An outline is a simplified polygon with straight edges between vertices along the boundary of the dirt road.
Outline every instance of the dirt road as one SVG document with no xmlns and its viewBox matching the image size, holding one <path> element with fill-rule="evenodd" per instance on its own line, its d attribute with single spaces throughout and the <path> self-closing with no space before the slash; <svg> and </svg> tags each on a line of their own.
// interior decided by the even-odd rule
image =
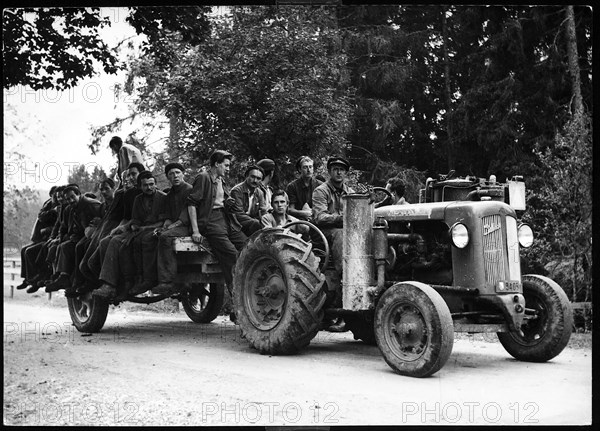
<svg viewBox="0 0 600 431">
<path fill-rule="evenodd" d="M 321 333 L 301 355 L 281 357 L 261 356 L 239 337 L 239 329 L 222 316 L 209 325 L 195 325 L 182 313 L 170 315 L 112 309 L 102 333 L 91 335 L 78 333 L 71 325 L 66 307 L 4 299 L 4 424 L 43 425 L 294 425 L 330 426 L 356 424 L 585 424 L 591 422 L 591 347 L 578 345 L 576 336 L 566 350 L 551 362 L 539 364 L 519 362 L 511 358 L 497 342 L 464 336 L 455 341 L 453 353 L 445 367 L 429 379 L 416 379 L 395 375 L 381 357 L 378 349 L 353 340 L 351 334 Z"/>
</svg>

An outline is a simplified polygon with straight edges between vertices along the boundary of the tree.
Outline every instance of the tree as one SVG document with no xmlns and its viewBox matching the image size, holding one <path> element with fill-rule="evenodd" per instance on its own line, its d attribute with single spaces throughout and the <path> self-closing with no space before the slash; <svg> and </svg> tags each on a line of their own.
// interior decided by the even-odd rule
<svg viewBox="0 0 600 431">
<path fill-rule="evenodd" d="M 3 243 L 5 247 L 18 250 L 30 242 L 30 238 L 37 215 L 43 203 L 37 191 L 27 187 L 20 189 L 13 185 L 5 185 L 3 193 Z"/>
<path fill-rule="evenodd" d="M 93 76 L 97 62 L 106 73 L 116 73 L 118 69 L 116 57 L 99 35 L 99 29 L 111 24 L 109 19 L 100 17 L 99 9 L 69 8 L 21 8 L 21 9 L 3 9 L 3 57 L 4 89 L 17 85 L 27 85 L 36 90 L 52 88 L 59 90 L 67 89 L 79 83 L 82 78 Z"/>
<path fill-rule="evenodd" d="M 178 141 L 169 143 L 169 150 L 191 166 L 197 166 L 198 161 L 207 160 L 209 152 L 216 148 L 227 148 L 242 160 L 269 157 L 284 165 L 302 154 L 311 154 L 316 157 L 340 151 L 344 147 L 349 126 L 348 118 L 349 106 L 347 94 L 340 84 L 345 59 L 339 52 L 333 10 L 325 8 L 303 8 L 241 7 L 231 9 L 231 15 L 211 16 L 211 36 L 198 46 L 185 41 L 180 34 L 167 32 L 162 35 L 163 50 L 172 53 L 169 65 L 165 66 L 163 58 L 150 51 L 130 62 L 130 76 L 124 89 L 136 96 L 136 114 L 161 114 L 167 121 L 180 123 Z"/>
<path fill-rule="evenodd" d="M 87 171 L 86 166 L 83 164 L 72 170 L 68 177 L 68 183 L 74 183 L 78 185 L 82 193 L 90 192 L 95 193 L 99 197 L 97 193 L 99 189 L 99 183 L 108 177 L 102 168 L 96 165 L 91 173 Z"/>
</svg>

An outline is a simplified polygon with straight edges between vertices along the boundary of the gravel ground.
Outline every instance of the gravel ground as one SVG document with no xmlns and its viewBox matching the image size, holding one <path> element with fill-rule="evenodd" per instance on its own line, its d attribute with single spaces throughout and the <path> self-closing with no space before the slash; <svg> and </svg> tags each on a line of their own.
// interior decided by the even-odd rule
<svg viewBox="0 0 600 431">
<path fill-rule="evenodd" d="M 351 334 L 320 333 L 300 355 L 274 357 L 257 354 L 239 335 L 239 329 L 223 316 L 208 325 L 194 325 L 183 312 L 159 313 L 155 308 L 131 304 L 111 309 L 103 331 L 92 335 L 79 333 L 71 326 L 64 299 L 56 296 L 49 303 L 45 295 L 25 298 L 20 295 L 4 300 L 4 425 L 302 425 L 306 426 L 424 424 L 589 424 L 591 419 L 591 334 L 574 334 L 568 347 L 555 360 L 542 364 L 523 363 L 513 360 L 495 340 L 495 336 L 457 334 L 452 355 L 444 368 L 430 378 L 416 379 L 395 375 L 384 362 L 378 349 L 353 340 Z"/>
</svg>

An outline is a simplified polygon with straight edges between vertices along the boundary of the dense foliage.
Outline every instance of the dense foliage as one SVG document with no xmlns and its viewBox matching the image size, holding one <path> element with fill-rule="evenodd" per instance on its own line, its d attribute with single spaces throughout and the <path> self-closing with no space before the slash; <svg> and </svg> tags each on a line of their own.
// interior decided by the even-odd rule
<svg viewBox="0 0 600 431">
<path fill-rule="evenodd" d="M 3 72 L 5 89 L 21 84 L 36 89 L 52 89 L 63 90 L 78 84 L 82 78 L 93 76 L 99 66 L 107 73 L 116 73 L 118 60 L 99 35 L 99 29 L 110 24 L 109 18 L 101 17 L 98 9 L 70 8 L 16 8 L 3 10 Z"/>
</svg>

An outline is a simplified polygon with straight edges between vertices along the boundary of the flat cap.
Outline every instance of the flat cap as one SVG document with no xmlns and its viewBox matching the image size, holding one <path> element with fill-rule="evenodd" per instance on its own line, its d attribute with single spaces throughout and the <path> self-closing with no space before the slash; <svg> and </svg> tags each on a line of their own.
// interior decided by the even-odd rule
<svg viewBox="0 0 600 431">
<path fill-rule="evenodd" d="M 259 165 L 263 170 L 267 171 L 270 171 L 274 169 L 275 167 L 275 163 L 273 160 L 269 159 L 263 159 L 257 162 L 258 167 Z"/>
<path fill-rule="evenodd" d="M 164 171 L 167 176 L 170 170 L 175 168 L 181 170 L 182 172 L 185 170 L 182 164 L 181 164 L 177 162 L 171 162 L 166 165 Z"/>
<path fill-rule="evenodd" d="M 332 165 L 339 165 L 343 166 L 346 170 L 350 170 L 350 163 L 345 159 L 341 157 L 337 156 L 333 156 L 328 159 L 327 164 L 327 170 L 329 170 L 330 169 Z"/>
</svg>

